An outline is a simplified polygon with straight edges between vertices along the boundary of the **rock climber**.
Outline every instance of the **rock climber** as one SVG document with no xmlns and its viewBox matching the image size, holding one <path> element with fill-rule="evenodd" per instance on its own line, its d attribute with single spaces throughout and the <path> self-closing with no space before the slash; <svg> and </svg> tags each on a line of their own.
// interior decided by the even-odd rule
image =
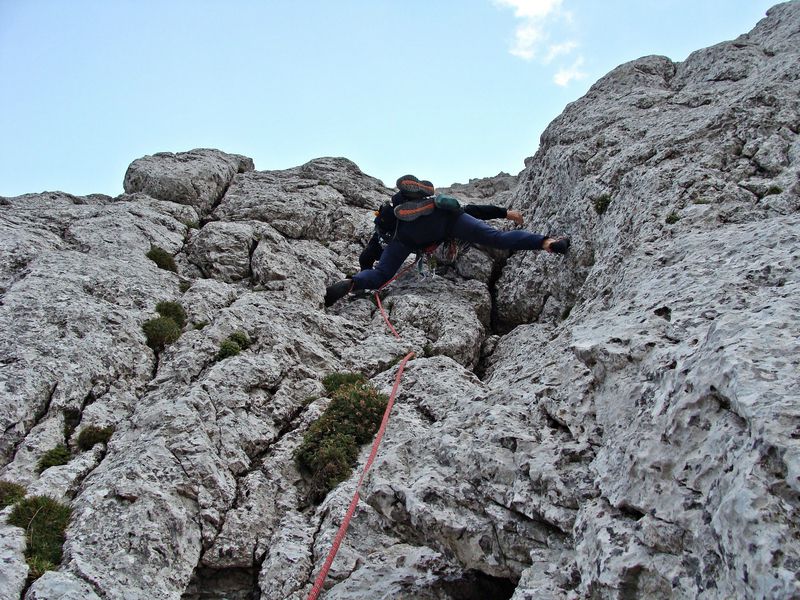
<svg viewBox="0 0 800 600">
<path fill-rule="evenodd" d="M 382 237 L 388 243 L 380 254 L 377 266 L 373 267 L 376 249 L 380 247 L 381 237 L 378 230 L 359 259 L 362 270 L 353 276 L 326 287 L 325 305 L 330 306 L 350 292 L 365 289 L 378 289 L 392 278 L 409 255 L 451 238 L 495 248 L 510 250 L 545 250 L 552 253 L 566 254 L 570 246 L 570 239 L 564 236 L 554 238 L 523 230 L 505 231 L 497 230 L 459 206 L 454 198 L 447 196 L 433 198 L 434 189 L 433 184 L 426 180 L 420 180 L 412 175 L 406 175 L 397 180 L 398 193 L 393 196 L 392 203 L 383 205 L 376 216 L 376 223 L 379 231 L 390 232 Z M 507 211 L 506 216 L 516 222 L 522 217 L 515 211 Z M 402 216 L 419 211 L 421 216 L 414 217 Z"/>
<path fill-rule="evenodd" d="M 371 269 L 382 254 L 384 247 L 394 237 L 396 222 L 396 218 L 393 212 L 393 208 L 404 201 L 402 193 L 398 192 L 392 198 L 392 203 L 383 205 L 380 210 L 375 211 L 375 232 L 369 241 L 359 257 L 359 263 L 361 270 Z M 484 221 L 496 219 L 508 219 L 519 225 L 523 225 L 523 218 L 521 212 L 492 205 L 485 205 L 469 204 L 462 207 L 465 213 Z"/>
</svg>

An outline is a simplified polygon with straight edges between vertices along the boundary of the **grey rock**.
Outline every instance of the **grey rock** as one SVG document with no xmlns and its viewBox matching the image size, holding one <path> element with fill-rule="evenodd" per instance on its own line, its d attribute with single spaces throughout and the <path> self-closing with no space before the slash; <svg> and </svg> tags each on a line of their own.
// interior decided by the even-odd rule
<svg viewBox="0 0 800 600">
<path fill-rule="evenodd" d="M 208 213 L 220 199 L 236 174 L 254 170 L 253 160 L 240 155 L 230 154 L 211 149 L 197 149 L 188 152 L 176 153 L 159 153 L 138 159 L 131 164 L 125 174 L 124 187 L 126 193 L 141 192 L 158 199 L 192 206 L 202 215 Z"/>
<path fill-rule="evenodd" d="M 18 600 L 23 591 L 28 572 L 28 568 L 23 555 L 26 545 L 24 532 L 21 528 L 7 525 L 0 525 L 0 600 Z M 7 508 L 0 515 L 4 522 L 11 509 Z"/>
<path fill-rule="evenodd" d="M 255 172 L 246 159 L 213 151 L 147 157 L 131 165 L 129 194 L 115 198 L 49 193 L 0 199 L 0 477 L 69 501 L 73 509 L 61 565 L 32 584 L 27 598 L 154 598 L 245 597 L 257 587 L 264 600 L 305 599 L 332 543 L 370 449 L 362 447 L 353 475 L 312 507 L 293 455 L 328 403 L 321 381 L 329 372 L 360 371 L 385 393 L 393 388 L 399 360 L 411 351 L 388 429 L 325 587 L 325 598 L 451 598 L 501 595 L 517 599 L 794 597 L 798 595 L 800 456 L 797 448 L 800 231 L 798 46 L 800 2 L 780 4 L 750 33 L 676 62 L 648 56 L 614 69 L 552 123 L 523 172 L 449 187 L 461 200 L 510 205 L 524 213 L 528 229 L 574 237 L 569 256 L 472 250 L 424 277 L 410 272 L 381 293 L 382 304 L 402 339 L 393 336 L 370 295 L 354 294 L 325 310 L 323 287 L 354 270 L 377 207 L 393 192 L 345 159 L 323 158 L 293 169 Z M 142 327 L 160 300 L 181 301 L 190 320 L 179 339 L 156 355 L 146 344 Z M 18 530 L 4 529 L 0 575 L 18 598 L 26 571 Z M 76 435 L 87 425 L 116 427 L 109 443 L 78 453 Z M 36 473 L 38 458 L 59 442 L 73 449 L 69 463 Z M 159 269 L 143 255 L 155 244 L 175 255 L 180 274 Z M 219 346 L 235 332 L 246 333 L 252 345 L 222 360 Z"/>
</svg>

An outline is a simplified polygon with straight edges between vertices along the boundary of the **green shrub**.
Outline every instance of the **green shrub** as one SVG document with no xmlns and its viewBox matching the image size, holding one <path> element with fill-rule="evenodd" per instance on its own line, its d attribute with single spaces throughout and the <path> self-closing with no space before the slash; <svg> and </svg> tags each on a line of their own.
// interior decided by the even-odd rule
<svg viewBox="0 0 800 600">
<path fill-rule="evenodd" d="M 202 330 L 204 327 L 208 325 L 208 321 L 200 321 L 202 322 L 198 322 L 193 325 L 194 329 L 198 330 Z"/>
<path fill-rule="evenodd" d="M 331 397 L 331 401 L 324 413 L 310 427 L 295 454 L 295 461 L 300 471 L 307 479 L 309 487 L 308 498 L 311 502 L 318 503 L 340 482 L 348 478 L 357 458 L 359 445 L 371 441 L 378 429 L 389 398 L 378 393 L 361 375 L 350 373 L 328 375 L 323 382 Z"/>
<path fill-rule="evenodd" d="M 59 444 L 54 448 L 46 452 L 39 460 L 37 464 L 37 472 L 41 473 L 49 467 L 63 465 L 68 463 L 71 457 L 69 450 L 64 444 Z"/>
<path fill-rule="evenodd" d="M 38 577 L 45 571 L 52 569 L 62 561 L 62 548 L 65 538 L 65 531 L 70 519 L 71 509 L 67 506 L 51 498 L 44 496 L 35 496 L 20 501 L 15 506 L 8 518 L 8 524 L 20 527 L 25 530 L 26 540 L 26 548 L 25 553 L 30 570 L 29 575 L 29 581 Z"/>
<path fill-rule="evenodd" d="M 674 211 L 672 211 L 666 216 L 665 221 L 666 223 L 671 225 L 679 221 L 680 219 L 679 215 Z"/>
<path fill-rule="evenodd" d="M 712 204 L 712 200 L 703 198 L 699 198 L 692 201 L 692 203 L 696 205 L 705 205 Z"/>
<path fill-rule="evenodd" d="M 241 351 L 241 347 L 235 342 L 229 339 L 227 339 L 221 343 L 220 348 L 216 356 L 216 360 L 220 361 L 226 358 L 238 355 Z"/>
<path fill-rule="evenodd" d="M 167 301 L 161 301 L 156 306 L 156 311 L 163 317 L 170 318 L 182 329 L 186 322 L 187 316 L 184 309 L 180 303 Z"/>
<path fill-rule="evenodd" d="M 433 345 L 429 342 L 428 342 L 424 345 L 423 350 L 423 357 L 427 358 L 431 357 L 435 355 L 435 353 Z"/>
<path fill-rule="evenodd" d="M 179 289 L 181 293 L 185 293 L 189 290 L 191 286 L 191 282 L 187 281 L 181 281 L 179 285 Z"/>
<path fill-rule="evenodd" d="M 239 346 L 241 350 L 245 350 L 250 347 L 252 342 L 246 333 L 241 331 L 236 331 L 228 337 L 228 340 L 235 342 Z"/>
<path fill-rule="evenodd" d="M 151 246 L 151 249 L 147 252 L 146 256 L 155 263 L 161 269 L 177 272 L 177 266 L 174 260 L 174 257 L 165 250 L 157 246 Z"/>
<path fill-rule="evenodd" d="M 10 482 L 0 481 L 0 509 L 4 508 L 13 504 L 24 498 L 26 494 L 26 490 L 23 486 Z"/>
<path fill-rule="evenodd" d="M 772 186 L 770 187 L 769 187 L 765 194 L 765 196 L 781 194 L 783 192 L 782 188 L 781 188 L 777 186 Z"/>
<path fill-rule="evenodd" d="M 611 197 L 607 194 L 604 194 L 597 198 L 593 201 L 594 207 L 598 215 L 601 215 L 605 213 L 611 201 Z"/>
<path fill-rule="evenodd" d="M 115 430 L 113 426 L 103 428 L 91 425 L 82 429 L 77 439 L 77 445 L 82 450 L 89 450 L 95 445 L 99 443 L 107 443 Z"/>
<path fill-rule="evenodd" d="M 143 324 L 143 329 L 147 339 L 147 345 L 157 352 L 163 350 L 165 346 L 177 340 L 180 336 L 180 328 L 173 319 L 165 317 L 159 317 L 148 321 Z"/>
<path fill-rule="evenodd" d="M 32 556 L 25 559 L 29 568 L 28 577 L 27 576 L 28 582 L 32 582 L 39 578 L 47 571 L 53 571 L 57 569 L 57 565 L 45 559 L 40 558 L 36 556 Z"/>
<path fill-rule="evenodd" d="M 322 381 L 324 387 L 327 393 L 331 395 L 337 391 L 339 387 L 346 385 L 351 385 L 357 383 L 362 384 L 366 384 L 366 378 L 361 374 L 344 372 L 346 373 L 333 373 L 325 377 Z"/>
</svg>

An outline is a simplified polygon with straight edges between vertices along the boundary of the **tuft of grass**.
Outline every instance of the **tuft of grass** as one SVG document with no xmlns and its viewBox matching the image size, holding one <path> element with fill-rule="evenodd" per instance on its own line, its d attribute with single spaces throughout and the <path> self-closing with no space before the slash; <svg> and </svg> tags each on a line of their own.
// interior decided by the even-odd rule
<svg viewBox="0 0 800 600">
<path fill-rule="evenodd" d="M 201 321 L 199 322 L 198 322 L 193 325 L 194 329 L 198 330 L 202 330 L 204 327 L 208 325 L 208 321 Z"/>
<path fill-rule="evenodd" d="M 57 569 L 57 565 L 47 559 L 43 559 L 36 556 L 31 556 L 26 559 L 26 562 L 29 568 L 28 576 L 27 578 L 28 582 L 32 582 L 39 578 L 47 571 L 53 571 Z"/>
<path fill-rule="evenodd" d="M 679 215 L 674 211 L 672 211 L 665 217 L 665 222 L 670 225 L 677 223 L 680 219 Z"/>
<path fill-rule="evenodd" d="M 174 257 L 165 250 L 157 246 L 151 246 L 151 249 L 147 252 L 146 256 L 155 263 L 161 269 L 177 272 L 177 266 L 174 260 Z"/>
<path fill-rule="evenodd" d="M 607 210 L 611 202 L 611 197 L 607 194 L 603 194 L 594 200 L 593 203 L 595 210 L 598 215 L 604 214 Z"/>
<path fill-rule="evenodd" d="M 113 426 L 106 427 L 102 428 L 94 425 L 90 425 L 81 430 L 77 438 L 77 445 L 82 450 L 89 450 L 95 445 L 99 443 L 106 444 L 113 434 L 115 430 Z"/>
<path fill-rule="evenodd" d="M 167 301 L 161 301 L 156 306 L 156 311 L 163 317 L 172 319 L 177 324 L 180 329 L 182 329 L 186 323 L 187 316 L 184 309 L 180 303 Z"/>
<path fill-rule="evenodd" d="M 340 373 L 332 373 L 323 378 L 322 383 L 328 395 L 333 395 L 341 386 L 356 384 L 366 384 L 366 379 L 363 374 L 347 372 Z"/>
<path fill-rule="evenodd" d="M 24 486 L 10 482 L 4 481 L 0 481 L 0 509 L 1 509 L 16 503 L 24 498 L 26 494 L 26 490 Z"/>
<path fill-rule="evenodd" d="M 239 346 L 241 350 L 245 350 L 249 348 L 252 343 L 248 335 L 244 332 L 240 331 L 236 331 L 229 336 L 228 340 L 235 342 Z"/>
<path fill-rule="evenodd" d="M 157 352 L 163 350 L 166 346 L 175 341 L 180 337 L 181 330 L 177 323 L 172 319 L 167 317 L 160 317 L 146 321 L 143 326 L 143 329 L 147 339 L 147 345 Z"/>
<path fill-rule="evenodd" d="M 65 538 L 65 533 L 71 514 L 70 507 L 46 496 L 36 496 L 18 501 L 8 518 L 8 524 L 24 528 L 26 537 L 26 547 L 25 554 L 30 569 L 28 579 L 32 581 L 48 570 L 54 569 L 62 560 L 62 549 Z"/>
<path fill-rule="evenodd" d="M 252 343 L 248 335 L 245 332 L 237 331 L 233 333 L 221 343 L 220 348 L 216 356 L 216 360 L 219 361 L 232 356 L 238 355 L 240 352 L 249 348 Z"/>
<path fill-rule="evenodd" d="M 226 358 L 238 355 L 241 351 L 241 347 L 235 342 L 229 339 L 227 339 L 221 343 L 220 348 L 216 356 L 216 360 L 220 361 Z"/>
<path fill-rule="evenodd" d="M 378 429 L 388 400 L 386 396 L 377 392 L 361 375 L 350 373 L 340 373 L 327 376 L 323 382 L 331 397 L 331 401 L 324 413 L 310 426 L 295 454 L 295 462 L 308 483 L 308 500 L 314 503 L 320 503 L 330 490 L 349 477 L 358 455 L 358 446 L 370 441 Z"/>
<path fill-rule="evenodd" d="M 764 195 L 766 196 L 773 195 L 781 194 L 783 191 L 779 186 L 774 186 L 774 185 L 770 187 L 769 187 Z"/>
<path fill-rule="evenodd" d="M 692 203 L 696 205 L 707 205 L 712 204 L 712 200 L 703 198 L 699 198 L 692 201 Z"/>
<path fill-rule="evenodd" d="M 433 345 L 429 342 L 428 342 L 424 345 L 423 350 L 423 357 L 427 358 L 431 357 L 435 355 L 435 353 Z"/>
<path fill-rule="evenodd" d="M 193 220 L 187 220 L 182 222 L 184 226 L 188 229 L 199 229 L 200 226 L 199 221 Z"/>
<path fill-rule="evenodd" d="M 69 450 L 64 444 L 60 444 L 48 451 L 41 457 L 37 463 L 37 473 L 41 473 L 52 466 L 57 466 L 67 464 L 71 457 Z"/>
<path fill-rule="evenodd" d="M 183 280 L 185 281 L 181 281 L 179 285 L 179 289 L 181 293 L 185 293 L 189 290 L 191 286 L 191 281 L 187 281 Z"/>
</svg>

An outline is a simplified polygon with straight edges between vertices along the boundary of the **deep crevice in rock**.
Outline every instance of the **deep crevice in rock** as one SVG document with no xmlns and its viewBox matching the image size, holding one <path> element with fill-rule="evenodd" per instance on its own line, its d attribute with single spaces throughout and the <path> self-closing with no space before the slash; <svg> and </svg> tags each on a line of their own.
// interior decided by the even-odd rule
<svg viewBox="0 0 800 600">
<path fill-rule="evenodd" d="M 207 567 L 198 567 L 193 574 L 189 584 L 181 597 L 181 600 L 259 600 L 261 595 L 257 585 L 259 570 L 254 562 L 254 567 L 248 568 L 235 567 L 218 569 Z"/>
<path fill-rule="evenodd" d="M 512 597 L 517 586 L 517 581 L 511 579 L 492 576 L 476 570 L 471 570 L 463 573 L 462 578 L 442 581 L 430 591 L 441 591 L 445 597 L 454 600 L 507 600 Z"/>
</svg>

